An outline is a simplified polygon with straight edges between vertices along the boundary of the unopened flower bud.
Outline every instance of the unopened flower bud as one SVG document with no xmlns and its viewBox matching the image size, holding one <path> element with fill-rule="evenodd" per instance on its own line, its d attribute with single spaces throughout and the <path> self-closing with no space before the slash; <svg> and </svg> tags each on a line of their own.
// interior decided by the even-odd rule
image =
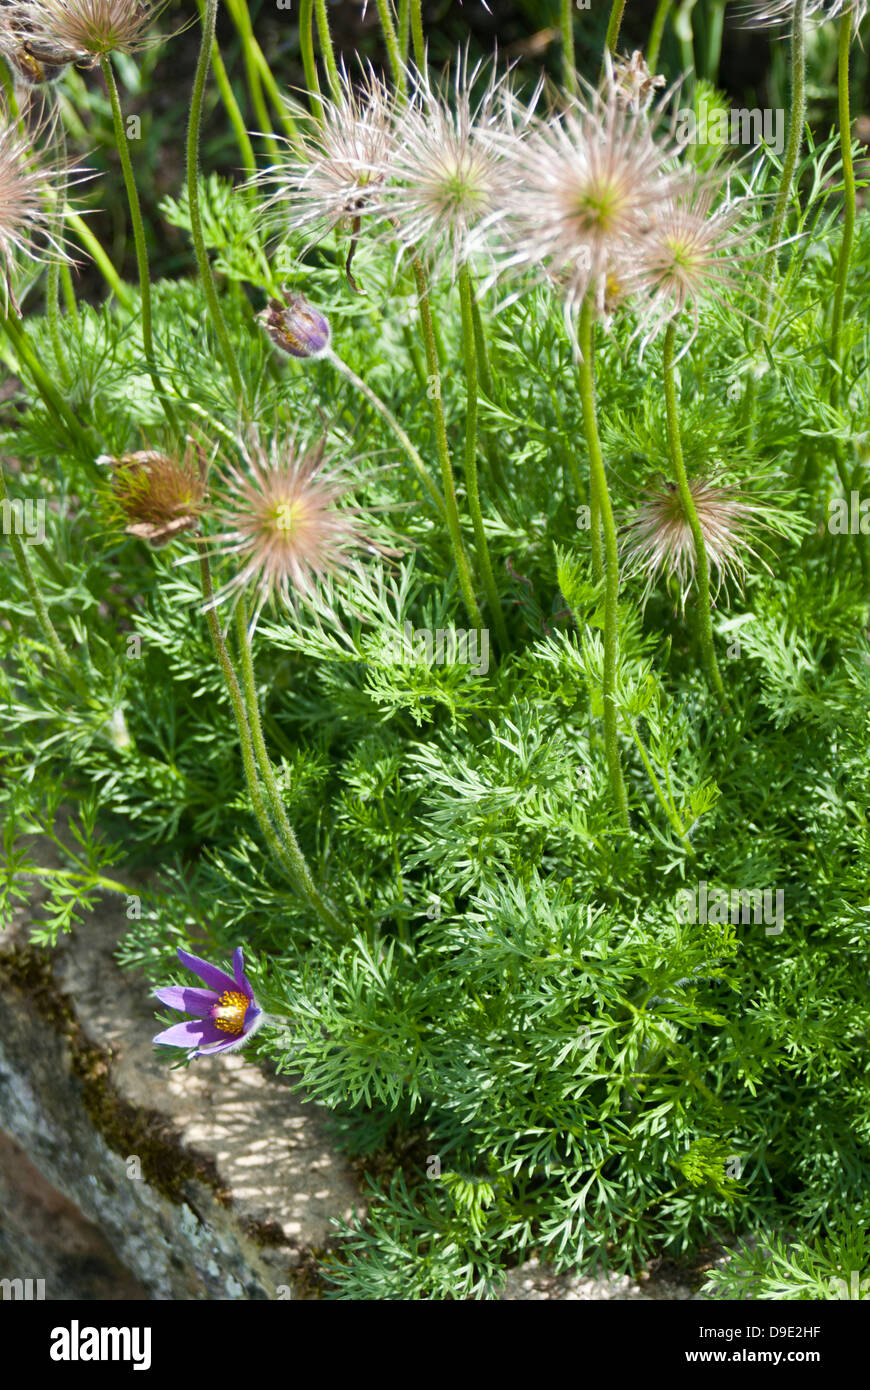
<svg viewBox="0 0 870 1390">
<path fill-rule="evenodd" d="M 283 351 L 296 358 L 316 357 L 325 351 L 330 341 L 331 331 L 328 319 L 302 295 L 290 292 L 286 288 L 282 290 L 284 302 L 270 298 L 267 309 L 259 315 L 259 320 L 275 345 Z"/>
</svg>

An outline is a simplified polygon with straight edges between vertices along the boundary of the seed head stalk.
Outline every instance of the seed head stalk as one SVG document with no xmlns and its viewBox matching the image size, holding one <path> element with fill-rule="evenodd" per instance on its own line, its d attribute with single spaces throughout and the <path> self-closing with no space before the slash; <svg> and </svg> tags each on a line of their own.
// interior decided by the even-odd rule
<svg viewBox="0 0 870 1390">
<path fill-rule="evenodd" d="M 257 61 L 257 46 L 246 0 L 228 0 L 228 8 L 240 38 L 248 89 L 256 117 L 270 155 L 274 159 L 280 157 L 263 91 L 260 68 Z M 204 0 L 198 0 L 202 14 Z"/>
<path fill-rule="evenodd" d="M 499 646 L 504 653 L 507 649 L 508 638 L 494 577 L 481 509 L 477 466 L 478 376 L 471 278 L 467 266 L 463 265 L 459 274 L 459 287 L 461 310 L 463 350 L 467 400 L 466 411 L 465 464 L 466 489 L 474 533 L 479 567 Z"/>
<path fill-rule="evenodd" d="M 441 468 L 443 490 L 447 513 L 447 522 L 460 588 L 472 626 L 480 630 L 483 626 L 480 610 L 474 594 L 469 566 L 462 539 L 453 472 L 448 443 L 441 391 L 441 377 L 426 274 L 419 257 L 414 256 L 413 266 L 419 301 L 421 326 L 430 385 L 430 394 L 437 451 Z"/>
<path fill-rule="evenodd" d="M 422 0 L 411 0 L 411 29 L 412 43 L 415 65 L 421 73 L 425 70 L 426 47 L 422 16 Z"/>
<path fill-rule="evenodd" d="M 243 380 L 222 313 L 206 248 L 202 226 L 198 181 L 200 132 L 205 85 L 210 65 L 211 50 L 214 43 L 218 0 L 205 0 L 200 51 L 193 87 L 188 128 L 187 149 L 187 185 L 192 237 L 195 254 L 212 323 L 234 388 L 243 411 L 245 410 L 245 396 Z"/>
<path fill-rule="evenodd" d="M 624 12 L 627 0 L 613 0 L 606 36 L 606 46 L 611 55 L 616 55 L 619 36 Z"/>
<path fill-rule="evenodd" d="M 695 549 L 698 592 L 698 628 L 704 661 L 710 684 L 726 708 L 728 701 L 713 647 L 709 562 L 702 530 L 688 480 L 683 459 L 674 368 L 676 320 L 672 318 L 666 329 L 663 353 L 663 372 L 669 446 L 675 478 L 686 519 L 692 534 Z"/>
<path fill-rule="evenodd" d="M 315 57 L 313 30 L 314 24 L 314 0 L 300 0 L 300 17 L 299 24 L 300 46 L 309 103 L 312 113 L 319 122 L 323 120 L 323 108 L 321 100 L 321 92 Z"/>
<path fill-rule="evenodd" d="M 377 6 L 394 85 L 398 94 L 404 101 L 407 97 L 407 84 L 404 65 L 403 66 L 400 46 L 391 8 L 391 0 L 377 0 Z"/>
<path fill-rule="evenodd" d="M 143 344 L 149 375 L 173 433 L 178 435 L 180 428 L 158 372 L 154 355 L 150 273 L 145 234 L 140 205 L 129 149 L 119 95 L 110 58 L 105 55 L 101 60 L 101 67 L 111 106 L 116 143 L 120 157 L 132 224 L 139 276 Z"/>
<path fill-rule="evenodd" d="M 649 72 L 654 75 L 656 71 L 664 29 L 673 0 L 659 0 L 654 16 L 647 47 L 646 60 Z"/>
<path fill-rule="evenodd" d="M 573 12 L 574 0 L 561 0 L 562 73 L 565 88 L 574 96 L 577 91 L 577 77 L 573 22 Z"/>
<path fill-rule="evenodd" d="M 616 530 L 609 494 L 597 426 L 592 349 L 593 345 L 594 305 L 591 295 L 587 294 L 582 305 L 578 328 L 578 338 L 581 355 L 579 366 L 580 389 L 584 426 L 589 455 L 593 497 L 597 494 L 604 536 L 605 554 L 604 676 L 603 688 L 605 751 L 611 787 L 623 829 L 630 829 L 627 798 L 621 767 L 617 734 L 616 686 L 619 636 L 618 629 L 618 554 Z"/>
<path fill-rule="evenodd" d="M 341 93 L 341 82 L 334 51 L 330 30 L 326 0 L 315 0 L 315 10 L 321 51 L 325 65 L 330 90 L 333 100 L 339 101 Z"/>
</svg>

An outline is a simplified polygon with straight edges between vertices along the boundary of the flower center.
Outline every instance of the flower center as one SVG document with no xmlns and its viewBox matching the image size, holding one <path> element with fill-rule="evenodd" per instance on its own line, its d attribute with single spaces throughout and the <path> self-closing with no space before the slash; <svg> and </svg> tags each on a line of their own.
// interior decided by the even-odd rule
<svg viewBox="0 0 870 1390">
<path fill-rule="evenodd" d="M 230 1033 L 239 1033 L 243 1031 L 245 1016 L 250 1002 L 246 996 L 240 993 L 226 991 L 221 995 L 218 1005 L 214 1006 L 212 1012 L 212 1018 L 217 1028 Z"/>
</svg>

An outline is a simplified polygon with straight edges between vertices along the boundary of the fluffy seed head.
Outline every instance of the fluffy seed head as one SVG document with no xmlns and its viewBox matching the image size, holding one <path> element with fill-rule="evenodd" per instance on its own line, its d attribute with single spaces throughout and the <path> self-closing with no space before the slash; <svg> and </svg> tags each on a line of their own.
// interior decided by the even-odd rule
<svg viewBox="0 0 870 1390">
<path fill-rule="evenodd" d="M 669 322 L 689 310 L 693 330 L 680 355 L 690 347 L 699 327 L 699 305 L 707 298 L 734 307 L 742 286 L 744 290 L 753 272 L 746 262 L 755 253 L 746 246 L 755 229 L 753 225 L 738 226 L 745 219 L 747 199 L 723 200 L 713 209 L 722 186 L 719 178 L 688 178 L 666 203 L 655 210 L 643 236 L 638 241 L 633 259 L 626 267 L 626 290 L 637 297 L 642 350 Z"/>
<path fill-rule="evenodd" d="M 746 27 L 774 27 L 788 25 L 792 20 L 795 9 L 794 0 L 745 0 L 744 23 Z M 853 26 L 856 31 L 865 18 L 868 8 L 868 0 L 806 0 L 804 16 L 806 22 L 812 20 L 822 23 L 840 18 L 851 11 L 853 15 Z"/>
<path fill-rule="evenodd" d="M 244 469 L 226 465 L 218 481 L 220 496 L 214 515 L 222 530 L 210 538 L 215 554 L 235 561 L 238 571 L 215 597 L 215 603 L 248 589 L 255 590 L 259 610 L 270 597 L 294 604 L 297 598 L 316 601 L 318 582 L 328 576 L 357 566 L 359 550 L 379 548 L 365 534 L 358 510 L 347 505 L 350 482 L 342 465 L 325 460 L 325 440 L 313 444 L 275 437 L 267 445 L 254 435 L 244 445 Z"/>
<path fill-rule="evenodd" d="M 93 64 L 113 52 L 131 53 L 151 42 L 147 33 L 155 18 L 165 7 L 169 0 L 12 0 L 9 21 L 22 44 L 27 55 L 51 65 L 61 58 L 63 63 L 88 62 Z"/>
<path fill-rule="evenodd" d="M 22 136 L 17 125 L 0 112 L 0 268 L 3 272 L 0 287 L 0 301 L 5 307 L 9 298 L 16 253 L 35 260 L 47 254 L 64 255 L 53 231 L 54 206 L 63 193 L 67 175 L 36 149 L 36 142 L 44 132 L 44 128 Z M 37 237 L 42 244 L 38 248 L 35 242 Z"/>
<path fill-rule="evenodd" d="M 666 78 L 661 75 L 652 76 L 641 50 L 635 50 L 630 58 L 626 56 L 618 60 L 611 66 L 609 55 L 606 69 L 608 79 L 612 84 L 617 97 L 632 110 L 639 111 L 646 110 L 653 100 L 656 89 L 666 87 Z"/>
<path fill-rule="evenodd" d="M 0 52 L 26 84 L 34 86 L 57 80 L 68 65 L 81 59 L 81 51 L 67 47 L 39 32 L 34 22 L 32 0 L 8 0 L 0 12 Z"/>
<path fill-rule="evenodd" d="M 646 578 L 648 591 L 660 575 L 677 577 L 683 605 L 695 578 L 696 560 L 694 541 L 677 487 L 673 482 L 663 481 L 647 490 L 640 505 L 625 519 L 620 528 L 623 552 L 625 578 L 642 573 Z M 716 578 L 717 592 L 723 581 L 735 580 L 740 586 L 745 578 L 747 557 L 759 558 L 751 543 L 754 528 L 763 524 L 767 508 L 761 503 L 746 500 L 737 489 L 712 477 L 698 477 L 690 481 L 690 489 L 703 535 L 712 576 Z"/>
<path fill-rule="evenodd" d="M 357 231 L 360 219 L 371 210 L 373 197 L 378 192 L 394 146 L 394 101 L 389 91 L 371 68 L 364 68 L 359 88 L 354 87 L 345 71 L 341 75 L 340 93 L 335 100 L 322 97 L 323 119 L 315 122 L 309 113 L 288 100 L 288 107 L 303 129 L 301 150 L 289 143 L 286 158 L 257 175 L 255 182 L 275 188 L 265 207 L 269 221 L 282 231 L 305 231 L 314 242 L 336 227 Z"/>
<path fill-rule="evenodd" d="M 449 263 L 452 275 L 482 243 L 485 232 L 499 216 L 506 190 L 503 184 L 505 164 L 504 143 L 493 139 L 494 132 L 507 129 L 499 108 L 499 97 L 504 94 L 504 78 L 491 78 L 478 101 L 471 96 L 481 65 L 469 72 L 467 54 L 461 54 L 455 64 L 452 83 L 433 84 L 428 76 L 409 70 L 410 100 L 401 113 L 401 124 L 388 162 L 382 167 L 377 206 L 390 223 L 388 235 L 395 238 L 404 252 L 419 253 L 436 266 Z"/>
<path fill-rule="evenodd" d="M 603 94 L 591 89 L 561 114 L 529 122 L 521 138 L 507 137 L 508 211 L 503 269 L 541 267 L 562 285 L 569 323 L 589 291 L 593 292 L 602 310 L 608 274 L 621 281 L 652 218 L 666 206 L 680 180 L 673 163 L 674 148 L 656 136 L 660 110 L 648 114 L 631 109 L 610 84 Z"/>
<path fill-rule="evenodd" d="M 206 461 L 202 450 L 190 440 L 181 460 L 155 450 L 136 451 L 114 459 L 104 456 L 97 461 L 113 466 L 112 498 L 127 522 L 126 531 L 156 546 L 163 545 L 183 532 L 195 529 L 198 524 L 206 488 Z"/>
</svg>

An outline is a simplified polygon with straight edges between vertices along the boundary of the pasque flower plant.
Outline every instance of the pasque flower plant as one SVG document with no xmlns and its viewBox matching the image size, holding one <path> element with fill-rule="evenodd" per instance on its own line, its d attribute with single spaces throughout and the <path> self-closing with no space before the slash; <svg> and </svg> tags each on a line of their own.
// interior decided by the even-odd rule
<svg viewBox="0 0 870 1390">
<path fill-rule="evenodd" d="M 680 146 L 673 106 L 704 101 L 718 79 L 715 23 L 694 44 L 705 82 L 676 70 L 693 16 L 660 4 L 647 42 L 621 52 L 622 0 L 613 5 L 604 54 L 574 42 L 575 5 L 560 5 L 558 43 L 481 52 L 474 6 L 449 19 L 468 28 L 446 66 L 419 0 L 369 7 L 356 55 L 332 5 L 306 0 L 282 28 L 242 0 L 198 0 L 188 33 L 168 33 L 180 10 L 116 0 L 0 3 L 0 262 L 4 283 L 0 430 L 2 919 L 41 877 L 47 909 L 31 926 L 35 946 L 50 945 L 106 891 L 119 914 L 121 957 L 179 1018 L 156 1035 L 162 1061 L 222 1054 L 244 1046 L 338 1116 L 347 1143 L 380 1184 L 322 1269 L 328 1297 L 490 1299 L 530 1254 L 573 1273 L 602 1260 L 624 1272 L 750 1237 L 720 1285 L 770 1289 L 808 1260 L 784 1255 L 766 1276 L 750 1251 L 837 1242 L 849 1221 L 867 1224 L 866 905 L 870 564 L 865 512 L 870 225 L 858 214 L 850 135 L 849 58 L 864 6 L 791 6 L 793 111 L 784 167 L 763 145 L 736 156 Z M 182 180 L 165 132 L 176 127 L 186 45 L 197 45 Z M 825 45 L 804 45 L 806 18 L 839 22 L 837 91 L 826 92 Z M 769 893 L 786 905 L 776 934 L 742 905 Z M 825 117 L 806 138 L 804 77 Z M 39 828 L 57 849 L 48 869 L 29 850 Z M 78 161 L 122 174 L 71 182 Z"/>
</svg>

